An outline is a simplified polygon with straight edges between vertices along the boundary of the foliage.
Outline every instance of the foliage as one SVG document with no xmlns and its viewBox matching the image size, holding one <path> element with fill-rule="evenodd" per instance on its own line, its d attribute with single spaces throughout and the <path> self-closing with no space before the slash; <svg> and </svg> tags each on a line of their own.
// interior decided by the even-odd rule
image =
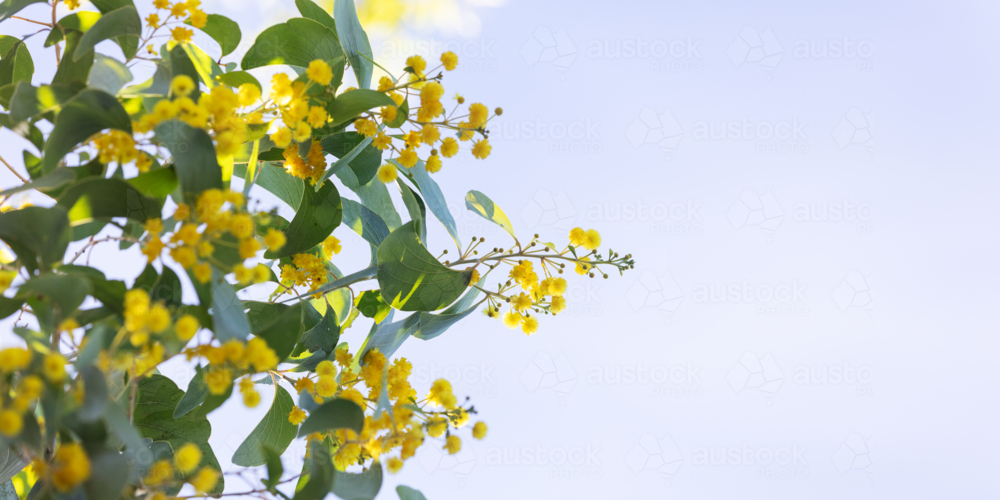
<svg viewBox="0 0 1000 500">
<path fill-rule="evenodd" d="M 221 494 L 226 477 L 208 440 L 213 430 L 207 416 L 237 392 L 247 408 L 262 404 L 259 385 L 270 385 L 269 409 L 230 459 L 238 467 L 266 467 L 267 478 L 247 496 L 373 498 L 381 488 L 383 472 L 396 473 L 421 445 L 458 453 L 464 436 L 484 439 L 487 426 L 471 420 L 477 410 L 442 378 L 419 390 L 410 384 L 411 362 L 394 354 L 409 337 L 433 340 L 477 309 L 530 336 L 539 328 L 539 318 L 565 310 L 566 267 L 589 278 L 633 267 L 631 256 L 601 249 L 598 231 L 575 228 L 562 245 L 519 239 L 509 218 L 485 193 L 468 191 L 467 208 L 501 227 L 511 238 L 509 246 L 487 247 L 482 237 L 463 245 L 434 175 L 463 148 L 480 160 L 490 156 L 487 123 L 503 113 L 457 95 L 451 111 L 445 110 L 443 75 L 457 66 L 458 56 L 447 51 L 433 69 L 421 56 L 412 56 L 398 78 L 376 64 L 351 0 L 336 0 L 332 15 L 308 0 L 295 0 L 301 16 L 263 30 L 240 61 L 215 61 L 192 42 L 193 28 L 205 32 L 227 58 L 241 41 L 240 25 L 221 15 L 204 13 L 198 0 L 155 0 L 144 22 L 132 0 L 92 0 L 96 11 L 81 10 L 79 0 L 53 0 L 51 21 L 23 18 L 39 0 L 8 0 L 0 3 L 0 21 L 41 24 L 59 65 L 50 83 L 33 86 L 34 59 L 23 39 L 0 36 L 0 123 L 26 139 L 24 184 L 0 192 L 0 317 L 16 316 L 14 331 L 24 342 L 0 349 L 0 482 L 23 498 L 156 499 Z M 130 282 L 114 280 L 79 259 L 98 244 L 117 241 L 122 252 L 140 252 L 148 266 Z M 344 274 L 333 263 L 351 230 L 361 238 L 349 241 L 372 251 L 370 267 Z M 439 220 L 454 241 L 459 257 L 442 261 L 427 249 L 428 212 Z M 176 357 L 194 367 L 195 375 L 184 389 L 157 369 Z M 306 439 L 308 450 L 302 471 L 285 471 L 282 456 L 297 437 Z M 352 350 L 340 337 L 364 317 L 373 321 L 366 339 Z M 13 206 L 11 196 L 30 189 L 53 200 L 45 206 Z M 260 205 L 265 191 L 295 210 L 291 221 Z M 292 67 L 262 86 L 253 71 L 273 64 Z M 156 71 L 145 81 L 133 82 L 133 61 L 146 59 Z M 271 293 L 266 301 L 241 300 L 236 291 L 249 287 Z M 388 194 L 390 185 L 401 192 L 409 218 L 401 217 Z M 400 485 L 399 498 L 425 498 L 419 491 Z M 73 12 L 56 21 L 58 2 Z M 350 190 L 360 202 L 340 196 Z M 165 46 L 152 45 L 169 33 Z"/>
</svg>

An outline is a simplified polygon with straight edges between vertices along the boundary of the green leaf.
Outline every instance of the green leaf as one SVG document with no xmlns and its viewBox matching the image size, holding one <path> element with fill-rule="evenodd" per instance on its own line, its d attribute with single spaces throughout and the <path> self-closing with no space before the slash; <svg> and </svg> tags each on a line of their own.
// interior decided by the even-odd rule
<svg viewBox="0 0 1000 500">
<path fill-rule="evenodd" d="M 21 122 L 41 116 L 49 119 L 53 119 L 48 113 L 57 114 L 62 108 L 63 104 L 75 97 L 84 86 L 76 84 L 69 85 L 65 84 L 43 85 L 37 88 L 32 86 L 28 81 L 16 82 L 10 105 L 10 120 L 17 122 Z"/>
<path fill-rule="evenodd" d="M 126 448 L 137 452 L 147 447 L 142 438 L 143 437 L 137 429 L 130 424 L 128 417 L 120 406 L 113 401 L 109 400 L 106 404 L 104 413 L 106 422 L 109 429 L 121 442 L 125 444 Z M 166 378 L 159 375 L 154 375 L 157 377 Z M 140 386 L 142 385 L 142 381 L 140 381 Z"/>
<path fill-rule="evenodd" d="M 338 343 L 341 329 L 337 322 L 337 315 L 334 311 L 328 310 L 319 323 L 302 336 L 302 344 L 311 352 L 315 352 L 321 350 L 328 354 L 332 353 Z"/>
<path fill-rule="evenodd" d="M 136 190 L 146 196 L 157 198 L 163 198 L 172 193 L 178 187 L 178 179 L 173 165 L 168 167 L 150 171 L 127 180 Z"/>
<path fill-rule="evenodd" d="M 81 420 L 86 422 L 93 421 L 103 417 L 106 404 L 108 400 L 108 390 L 104 375 L 97 367 L 91 366 L 87 366 L 80 371 L 80 376 L 83 380 L 84 384 L 84 401 L 80 408 L 77 410 L 77 414 Z"/>
<path fill-rule="evenodd" d="M 295 216 L 285 231 L 287 243 L 276 252 L 269 251 L 263 256 L 267 259 L 277 259 L 308 251 L 325 240 L 341 222 L 342 216 L 341 196 L 332 182 L 325 182 L 319 191 L 305 188 Z"/>
<path fill-rule="evenodd" d="M 124 281 L 108 280 L 103 273 L 96 269 L 91 267 L 71 265 L 64 265 L 59 268 L 64 273 L 80 277 L 86 279 L 90 282 L 91 290 L 91 295 L 102 303 L 106 307 L 119 314 L 124 313 L 124 295 L 127 290 Z M 162 297 L 154 296 L 154 300 Z M 152 269 L 152 266 L 147 266 L 147 269 Z"/>
<path fill-rule="evenodd" d="M 58 207 L 47 208 L 37 207 L 28 207 L 0 214 L 0 237 L 21 260 L 21 264 L 27 267 L 31 273 L 39 268 L 48 269 L 54 264 L 61 262 L 69 243 L 71 230 L 65 209 Z"/>
<path fill-rule="evenodd" d="M 292 18 L 286 22 L 269 27 L 259 35 L 241 62 L 241 69 L 246 70 L 269 65 L 280 64 L 305 68 L 314 60 L 319 59 L 329 62 L 343 60 L 344 54 L 335 32 L 317 21 L 305 18 Z"/>
<path fill-rule="evenodd" d="M 280 454 L 267 446 L 263 447 L 266 463 L 266 467 L 268 475 L 267 479 L 262 482 L 269 489 L 273 489 L 279 483 L 284 472 L 284 469 Z"/>
<path fill-rule="evenodd" d="M 338 95 L 329 108 L 329 112 L 333 125 L 337 125 L 354 119 L 361 113 L 377 107 L 390 106 L 396 106 L 395 102 L 387 94 L 375 90 L 365 89 L 353 89 Z"/>
<path fill-rule="evenodd" d="M 272 163 L 264 163 L 260 168 L 255 180 L 256 185 L 272 193 L 294 210 L 300 205 L 304 188 L 303 181 L 288 174 L 285 169 Z M 234 176 L 245 178 L 246 172 L 245 166 L 236 165 L 234 169 Z"/>
<path fill-rule="evenodd" d="M 160 123 L 156 128 L 156 139 L 171 152 L 173 164 L 182 189 L 186 195 L 196 195 L 207 189 L 219 189 L 223 188 L 222 170 L 219 164 L 212 140 L 204 130 L 194 128 L 182 122 L 175 120 Z"/>
<path fill-rule="evenodd" d="M 221 68 L 214 60 L 198 47 L 192 43 L 187 43 L 176 46 L 182 48 L 201 81 L 205 83 L 210 88 L 217 86 L 217 78 L 224 74 Z"/>
<path fill-rule="evenodd" d="M 65 56 L 61 59 L 56 72 L 52 79 L 52 83 L 61 83 L 86 82 L 95 57 L 95 53 L 93 49 L 88 51 L 78 59 L 69 56 L 75 53 L 76 49 L 79 45 L 84 33 L 74 29 L 64 29 L 66 42 Z"/>
<path fill-rule="evenodd" d="M 116 450 L 105 449 L 88 452 L 91 462 L 91 475 L 83 486 L 87 500 L 115 500 L 121 498 L 124 490 L 129 481 L 130 471 L 134 466 L 127 457 Z"/>
<path fill-rule="evenodd" d="M 395 160 L 389 161 L 409 174 L 411 179 L 423 195 L 429 209 L 445 227 L 460 251 L 462 247 L 454 219 L 450 212 L 446 201 L 440 188 L 427 171 L 423 161 L 418 161 L 413 168 L 405 168 Z"/>
<path fill-rule="evenodd" d="M 375 319 L 376 323 L 381 323 L 392 309 L 381 297 L 379 290 L 368 290 L 359 295 L 357 301 L 357 307 L 361 314 L 369 318 Z"/>
<path fill-rule="evenodd" d="M 255 85 L 259 90 L 263 91 L 262 87 L 258 80 L 250 73 L 243 71 L 233 71 L 231 72 L 225 73 L 217 77 L 217 81 L 230 86 L 238 88 L 241 84 L 249 83 Z"/>
<path fill-rule="evenodd" d="M 401 500 L 427 500 L 425 496 L 421 492 L 417 490 L 404 485 L 399 485 L 396 489 L 398 495 Z"/>
<path fill-rule="evenodd" d="M 25 301 L 0 296 L 0 319 L 6 318 L 16 312 L 18 312 L 23 305 Z"/>
<path fill-rule="evenodd" d="M 50 174 L 38 178 L 27 184 L 23 184 L 0 192 L 0 197 L 7 197 L 18 192 L 34 189 L 43 192 L 49 191 L 66 185 L 76 179 L 75 173 L 70 168 L 58 168 Z"/>
<path fill-rule="evenodd" d="M 421 232 L 419 236 L 422 241 L 426 241 L 426 207 L 423 201 L 418 194 L 405 183 L 400 180 L 395 183 L 399 189 L 405 205 L 410 216 L 410 220 L 418 222 Z"/>
<path fill-rule="evenodd" d="M 355 402 L 345 399 L 336 398 L 326 402 L 313 410 L 299 428 L 298 436 L 303 437 L 312 433 L 334 429 L 351 429 L 358 433 L 362 430 L 364 422 L 364 411 Z"/>
<path fill-rule="evenodd" d="M 172 77 L 172 72 L 171 68 L 166 61 L 158 60 L 154 62 L 156 68 L 153 76 L 144 82 L 124 88 L 119 94 L 123 97 L 160 97 L 165 96 L 169 93 L 169 89 Z"/>
<path fill-rule="evenodd" d="M 161 216 L 161 205 L 155 198 L 147 197 L 129 183 L 120 179 L 89 178 L 76 183 L 69 187 L 57 200 L 58 204 L 67 209 L 71 225 L 76 226 L 96 219 L 105 218 L 124 217 L 140 222 Z"/>
<path fill-rule="evenodd" d="M 189 413 L 203 403 L 208 395 L 208 390 L 207 386 L 204 382 L 204 370 L 200 365 L 196 365 L 196 373 L 189 382 L 187 390 L 174 408 L 173 413 L 173 418 L 179 418 Z"/>
<path fill-rule="evenodd" d="M 0 22 L 5 20 L 16 14 L 21 10 L 30 5 L 37 3 L 44 3 L 46 0 L 4 0 L 0 5 Z"/>
<path fill-rule="evenodd" d="M 465 198 L 467 208 L 484 218 L 500 226 L 516 240 L 516 235 L 512 223 L 502 209 L 498 206 L 486 195 L 476 190 L 470 190 L 467 194 Z"/>
<path fill-rule="evenodd" d="M 373 266 L 377 261 L 376 254 L 377 248 L 389 233 L 389 229 L 384 220 L 378 215 L 359 203 L 348 199 L 342 199 L 343 211 L 343 219 L 342 223 L 353 230 L 370 244 L 372 255 L 372 261 Z"/>
<path fill-rule="evenodd" d="M 324 499 L 331 490 L 334 473 L 334 469 L 330 452 L 329 445 L 322 441 L 313 441 L 308 444 L 309 452 L 303 467 L 303 472 L 308 478 L 305 483 L 295 494 L 292 500 L 313 500 Z"/>
<path fill-rule="evenodd" d="M 336 24 L 332 16 L 312 0 L 295 0 L 295 4 L 298 10 L 303 17 L 317 21 L 336 33 L 337 33 Z"/>
<path fill-rule="evenodd" d="M 416 223 L 412 221 L 395 230 L 383 241 L 378 250 L 378 281 L 384 298 L 393 308 L 405 311 L 432 311 L 442 309 L 456 300 L 468 287 L 472 274 L 472 269 L 457 271 L 446 267 L 436 260 L 423 245 L 418 237 L 419 231 Z"/>
<path fill-rule="evenodd" d="M 73 150 L 78 144 L 105 129 L 117 129 L 132 135 L 131 118 L 114 96 L 96 89 L 86 89 L 66 104 L 56 119 L 54 128 L 45 146 L 43 162 L 43 172 L 52 172 L 67 153 Z"/>
<path fill-rule="evenodd" d="M 344 500 L 373 500 L 380 490 L 383 480 L 383 474 L 381 465 L 379 461 L 375 460 L 371 466 L 366 470 L 360 473 L 348 473 L 335 470 L 334 475 L 333 490 L 334 494 Z M 336 0 L 339 2 L 343 0 Z"/>
<path fill-rule="evenodd" d="M 202 464 L 221 471 L 219 463 L 208 441 L 211 434 L 211 425 L 205 416 L 197 413 L 190 413 L 179 418 L 173 416 L 174 409 L 184 393 L 169 379 L 161 375 L 155 374 L 138 381 L 138 394 L 135 406 L 133 424 L 143 436 L 156 441 L 166 441 L 176 450 L 188 442 L 198 445 L 203 455 Z M 221 493 L 224 487 L 222 477 L 211 494 Z"/>
<path fill-rule="evenodd" d="M 88 77 L 88 86 L 94 88 L 102 90 L 110 94 L 115 95 L 126 84 L 130 82 L 133 78 L 132 74 L 125 65 L 115 59 L 99 54 L 95 54 L 95 60 Z"/>
<path fill-rule="evenodd" d="M 214 270 L 212 281 L 212 303 L 210 309 L 213 320 L 215 337 L 222 343 L 232 339 L 245 340 L 250 332 L 250 326 L 242 303 L 236 295 L 233 288 L 218 270 Z"/>
<path fill-rule="evenodd" d="M 376 175 L 381 163 L 381 151 L 371 145 L 371 140 L 356 132 L 342 132 L 324 137 L 321 142 L 323 151 L 334 156 L 339 159 L 324 173 L 324 179 L 346 166 L 352 170 L 359 184 L 368 184 Z"/>
<path fill-rule="evenodd" d="M 336 23 L 338 36 L 341 42 L 342 47 L 354 71 L 360 89 L 370 89 L 373 69 L 373 55 L 369 40 L 358 19 L 354 2 L 353 0 L 334 0 L 334 18 Z"/>
<path fill-rule="evenodd" d="M 292 398 L 282 386 L 276 385 L 273 403 L 264 417 L 238 448 L 231 459 L 234 464 L 246 467 L 253 467 L 263 465 L 269 461 L 263 447 L 270 448 L 280 455 L 296 437 L 297 426 L 289 422 L 288 417 L 294 405 Z"/>
<path fill-rule="evenodd" d="M 86 331 L 85 337 L 87 341 L 86 345 L 81 349 L 80 353 L 74 363 L 75 368 L 79 371 L 83 370 L 96 362 L 101 351 L 109 345 L 113 338 L 116 332 L 111 329 L 107 324 L 98 324 Z M 76 315 L 79 321 L 80 315 Z M 103 406 L 100 414 L 103 414 Z"/>
<path fill-rule="evenodd" d="M 24 42 L 20 41 L 7 51 L 0 62 L 0 86 L 20 81 L 25 81 L 30 83 L 34 70 L 34 64 L 27 46 Z"/>
<path fill-rule="evenodd" d="M 351 169 L 341 169 L 336 175 L 346 187 L 356 193 L 364 206 L 379 216 L 386 224 L 390 230 L 394 230 L 402 225 L 402 221 L 393 204 L 385 184 L 374 178 L 366 184 L 360 184 Z"/>
<path fill-rule="evenodd" d="M 166 45 L 163 46 L 164 59 L 169 59 L 171 79 L 179 75 L 185 75 L 191 78 L 193 82 L 197 82 L 201 79 L 197 68 L 185 49 L 182 44 L 178 44 L 168 51 L 166 49 Z M 196 103 L 201 95 L 200 87 L 194 89 L 190 96 Z"/>
<path fill-rule="evenodd" d="M 252 333 L 257 337 L 263 338 L 282 362 L 290 355 L 302 334 L 303 329 L 302 306 L 300 302 L 292 306 L 263 302 L 248 302 L 244 305 L 248 307 L 246 315 L 251 327 Z"/>
<path fill-rule="evenodd" d="M 105 14 L 86 32 L 73 52 L 73 60 L 78 61 L 92 51 L 96 45 L 102 41 L 114 38 L 118 39 L 126 60 L 132 59 L 135 55 L 138 48 L 139 37 L 142 30 L 142 21 L 134 5 L 126 5 Z"/>
<path fill-rule="evenodd" d="M 208 14 L 205 26 L 198 29 L 206 33 L 220 45 L 221 51 L 221 56 L 225 56 L 233 52 L 238 46 L 241 40 L 242 34 L 238 23 L 224 16 L 216 14 Z M 192 25 L 189 21 L 185 21 L 185 24 Z"/>
<path fill-rule="evenodd" d="M 59 309 L 63 317 L 67 317 L 81 305 L 91 290 L 89 281 L 78 276 L 49 274 L 43 274 L 26 281 L 18 290 L 18 298 L 26 298 L 36 295 L 42 295 L 48 297 Z"/>
</svg>

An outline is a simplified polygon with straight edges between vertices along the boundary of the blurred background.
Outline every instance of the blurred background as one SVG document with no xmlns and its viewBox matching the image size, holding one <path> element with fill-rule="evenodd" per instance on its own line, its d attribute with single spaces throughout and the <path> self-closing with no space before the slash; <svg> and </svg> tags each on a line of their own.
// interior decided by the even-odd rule
<svg viewBox="0 0 1000 500">
<path fill-rule="evenodd" d="M 1000 371 L 997 367 L 998 233 L 998 60 L 1000 5 L 995 2 L 637 2 L 490 0 L 358 0 L 359 12 L 378 62 L 398 74 L 412 53 L 434 60 L 447 49 L 459 55 L 459 67 L 442 81 L 447 91 L 505 110 L 491 125 L 492 156 L 483 162 L 464 152 L 436 173 L 463 236 L 507 246 L 506 233 L 463 208 L 467 190 L 483 190 L 507 212 L 519 233 L 562 242 L 572 227 L 596 228 L 615 251 L 634 254 L 636 270 L 605 280 L 570 276 L 569 309 L 557 318 L 543 318 L 538 333 L 530 337 L 476 314 L 431 343 L 412 339 L 397 352 L 414 363 L 413 385 L 423 391 L 439 376 L 451 379 L 457 396 L 468 395 L 491 431 L 484 441 L 466 440 L 456 456 L 427 446 L 383 487 L 382 498 L 396 498 L 390 487 L 407 483 L 433 499 L 458 498 L 995 498 L 996 492 Z M 236 18 L 243 30 L 242 55 L 263 28 L 296 14 L 292 0 L 204 0 L 203 9 Z M 223 467 L 268 405 L 250 413 L 235 399 L 211 415 L 214 445 Z M 123 257 L 111 246 L 100 246 L 89 258 L 114 278 L 131 280 L 144 264 L 135 247 Z M 367 266 L 368 248 L 353 232 L 339 228 L 345 250 L 335 263 L 347 273 Z M 36 83 L 52 75 L 54 60 L 34 37 Z M 4 158 L 20 169 L 21 138 L 0 131 Z M 441 226 L 431 224 L 428 245 L 435 255 L 452 244 Z M 176 362 L 163 372 L 185 387 L 194 371 Z M 356 349 L 369 328 L 361 323 L 342 337 Z M 8 21 L 3 34 L 30 34 L 32 26 Z M 211 55 L 218 47 L 200 32 L 194 40 Z M 0 170 L 3 187 L 19 183 L 10 172 Z M 152 71 L 141 64 L 132 70 L 142 80 Z M 264 205 L 279 203 L 256 190 Z M 0 330 L 10 338 L 11 319 Z M 246 487 L 234 480 L 230 492 Z"/>
</svg>

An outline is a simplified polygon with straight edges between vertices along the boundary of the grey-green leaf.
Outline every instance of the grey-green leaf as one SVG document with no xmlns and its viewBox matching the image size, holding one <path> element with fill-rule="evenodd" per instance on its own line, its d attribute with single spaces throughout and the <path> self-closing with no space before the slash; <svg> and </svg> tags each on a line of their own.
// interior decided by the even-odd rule
<svg viewBox="0 0 1000 500">
<path fill-rule="evenodd" d="M 344 500 L 373 500 L 378 493 L 381 487 L 383 479 L 383 474 L 381 465 L 379 461 L 375 460 L 369 469 L 359 473 L 348 473 L 335 470 L 334 475 L 333 490 L 334 494 Z"/>
<path fill-rule="evenodd" d="M 470 190 L 467 194 L 465 198 L 467 208 L 484 218 L 500 226 L 516 240 L 516 235 L 512 223 L 502 209 L 497 205 L 486 195 L 476 190 Z"/>
<path fill-rule="evenodd" d="M 349 400 L 337 398 L 326 402 L 315 409 L 311 413 L 299 428 L 299 437 L 306 436 L 311 433 L 335 429 L 351 429 L 358 433 L 362 430 L 364 422 L 364 412 L 357 404 Z"/>
<path fill-rule="evenodd" d="M 117 60 L 100 54 L 95 54 L 95 59 L 94 63 L 91 67 L 88 79 L 88 86 L 102 90 L 110 94 L 115 95 L 123 86 L 131 81 L 133 77 L 128 68 L 123 64 Z"/>
<path fill-rule="evenodd" d="M 418 490 L 409 487 L 404 485 L 399 485 L 396 489 L 398 495 L 401 500 L 427 500 L 425 496 Z"/>
<path fill-rule="evenodd" d="M 133 5 L 125 5 L 102 16 L 84 35 L 72 56 L 74 61 L 79 61 L 100 42 L 108 39 L 117 38 L 122 47 L 125 58 L 128 60 L 135 56 L 142 28 L 142 22 L 136 9 Z"/>
<path fill-rule="evenodd" d="M 66 154 L 73 150 L 78 144 L 105 129 L 117 129 L 132 135 L 131 118 L 115 97 L 103 91 L 95 89 L 86 89 L 65 105 L 56 118 L 55 125 L 45 145 L 43 163 L 43 171 L 47 173 L 53 171 Z"/>
<path fill-rule="evenodd" d="M 245 340 L 250 332 L 250 326 L 244 311 L 244 305 L 237 296 L 233 288 L 218 270 L 214 270 L 212 281 L 212 304 L 210 310 L 213 320 L 215 337 L 222 343 L 232 339 Z"/>
<path fill-rule="evenodd" d="M 373 55 L 369 40 L 358 19 L 354 2 L 353 0 L 334 0 L 334 18 L 337 28 L 338 36 L 345 53 L 354 71 L 360 89 L 370 89 L 373 69 Z"/>
<path fill-rule="evenodd" d="M 420 232 L 416 222 L 411 221 L 392 232 L 382 243 L 378 250 L 378 279 L 383 298 L 387 302 L 394 308 L 405 311 L 432 311 L 442 309 L 458 299 L 468 286 L 472 275 L 472 269 L 457 271 L 444 266 L 424 247 L 418 236 Z"/>
<path fill-rule="evenodd" d="M 296 436 L 297 426 L 289 422 L 288 417 L 294 406 L 292 398 L 282 386 L 276 385 L 274 398 L 271 407 L 260 422 L 237 449 L 231 459 L 234 464 L 246 467 L 253 467 L 266 464 L 268 460 L 264 448 L 267 447 L 279 454 L 283 453 L 290 443 Z"/>
</svg>

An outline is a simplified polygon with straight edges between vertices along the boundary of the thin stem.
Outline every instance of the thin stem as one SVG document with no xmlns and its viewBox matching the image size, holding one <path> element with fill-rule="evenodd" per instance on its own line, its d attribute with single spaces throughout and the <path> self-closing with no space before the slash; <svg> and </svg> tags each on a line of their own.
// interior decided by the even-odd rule
<svg viewBox="0 0 1000 500">
<path fill-rule="evenodd" d="M 4 159 L 0 155 L 0 162 L 1 162 L 19 179 L 25 184 L 29 183 L 30 182 L 23 177 Z"/>
</svg>

